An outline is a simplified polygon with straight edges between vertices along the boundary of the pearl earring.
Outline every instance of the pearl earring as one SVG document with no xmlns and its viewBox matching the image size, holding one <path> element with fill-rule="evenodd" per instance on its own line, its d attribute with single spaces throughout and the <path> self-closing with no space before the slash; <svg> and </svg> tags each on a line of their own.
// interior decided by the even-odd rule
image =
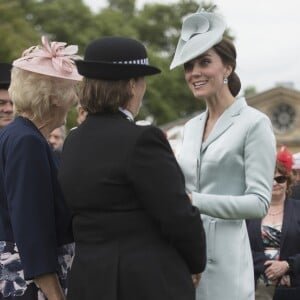
<svg viewBox="0 0 300 300">
<path fill-rule="evenodd" d="M 228 83 L 228 78 L 226 77 L 225 76 L 223 81 L 224 85 L 227 85 Z"/>
</svg>

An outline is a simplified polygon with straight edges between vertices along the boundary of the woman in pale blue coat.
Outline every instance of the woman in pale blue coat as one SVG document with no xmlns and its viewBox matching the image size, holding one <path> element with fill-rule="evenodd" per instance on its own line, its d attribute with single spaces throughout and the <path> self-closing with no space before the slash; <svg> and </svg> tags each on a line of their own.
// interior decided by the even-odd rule
<svg viewBox="0 0 300 300">
<path fill-rule="evenodd" d="M 226 27 L 222 18 L 215 14 L 203 11 L 199 11 L 186 18 L 183 24 L 181 36 L 170 69 L 183 64 L 187 84 L 197 99 L 205 99 L 207 110 L 188 122 L 185 127 L 183 143 L 178 158 L 186 179 L 186 188 L 194 205 L 198 207 L 202 215 L 207 237 L 207 265 L 197 289 L 197 300 L 254 300 L 253 264 L 247 231 L 244 219 L 261 218 L 267 213 L 272 186 L 275 163 L 276 149 L 275 140 L 270 121 L 266 115 L 248 106 L 244 98 L 236 98 L 241 86 L 240 81 L 235 72 L 236 62 L 236 54 L 235 49 L 231 42 L 222 37 Z"/>
</svg>

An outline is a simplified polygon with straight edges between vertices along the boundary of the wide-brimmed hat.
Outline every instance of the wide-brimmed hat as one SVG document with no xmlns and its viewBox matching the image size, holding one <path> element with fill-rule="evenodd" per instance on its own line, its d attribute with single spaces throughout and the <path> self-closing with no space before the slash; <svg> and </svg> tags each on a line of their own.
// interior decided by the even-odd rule
<svg viewBox="0 0 300 300">
<path fill-rule="evenodd" d="M 223 34 L 226 28 L 226 24 L 221 16 L 215 13 L 208 12 L 204 10 L 199 8 L 197 12 L 188 16 L 183 22 L 182 27 L 181 35 L 178 42 L 174 57 L 170 66 L 170 70 L 189 61 L 197 57 L 205 52 L 222 40 Z"/>
<path fill-rule="evenodd" d="M 4 63 L 0 62 L 0 89 L 8 89 L 9 85 L 10 85 L 11 77 L 11 71 L 12 65 L 8 63 Z"/>
<path fill-rule="evenodd" d="M 68 44 L 64 42 L 53 42 L 49 43 L 46 36 L 42 36 L 42 45 L 33 46 L 24 51 L 21 58 L 17 59 L 13 62 L 13 66 L 17 67 L 21 69 L 49 76 L 54 77 L 78 81 L 82 79 L 82 76 L 79 75 L 74 61 L 76 59 L 80 59 L 80 56 L 76 55 L 78 49 L 78 45 L 73 45 L 65 46 Z"/>
<path fill-rule="evenodd" d="M 115 80 L 119 80 L 152 75 L 162 72 L 158 68 L 149 65 L 147 53 L 143 44 L 136 40 L 125 37 L 108 36 L 93 41 L 88 45 L 85 51 L 84 60 L 76 60 L 76 63 L 79 73 L 85 77 L 94 79 Z"/>
</svg>

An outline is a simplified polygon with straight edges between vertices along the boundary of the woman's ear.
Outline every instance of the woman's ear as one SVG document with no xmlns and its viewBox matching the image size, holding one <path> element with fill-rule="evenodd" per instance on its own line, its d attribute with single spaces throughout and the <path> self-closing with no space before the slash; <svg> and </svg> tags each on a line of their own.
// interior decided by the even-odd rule
<svg viewBox="0 0 300 300">
<path fill-rule="evenodd" d="M 136 83 L 135 79 L 130 79 L 128 83 L 129 85 L 130 90 L 133 95 L 135 94 L 135 91 Z"/>
<path fill-rule="evenodd" d="M 232 66 L 228 65 L 226 65 L 225 68 L 225 72 L 224 76 L 228 78 L 231 74 L 233 69 Z"/>
</svg>

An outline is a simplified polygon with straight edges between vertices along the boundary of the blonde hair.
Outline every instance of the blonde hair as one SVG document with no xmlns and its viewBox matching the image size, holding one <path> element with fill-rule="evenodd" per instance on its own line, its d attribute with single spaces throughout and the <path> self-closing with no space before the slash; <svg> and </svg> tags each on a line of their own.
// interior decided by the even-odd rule
<svg viewBox="0 0 300 300">
<path fill-rule="evenodd" d="M 59 99 L 61 103 L 68 102 L 75 92 L 76 81 L 48 76 L 28 71 L 13 66 L 11 76 L 11 83 L 9 89 L 9 94 L 14 104 L 14 113 L 16 116 L 21 115 L 24 113 L 29 114 L 33 120 L 41 120 L 46 116 L 51 113 L 52 109 L 51 97 Z"/>
</svg>

